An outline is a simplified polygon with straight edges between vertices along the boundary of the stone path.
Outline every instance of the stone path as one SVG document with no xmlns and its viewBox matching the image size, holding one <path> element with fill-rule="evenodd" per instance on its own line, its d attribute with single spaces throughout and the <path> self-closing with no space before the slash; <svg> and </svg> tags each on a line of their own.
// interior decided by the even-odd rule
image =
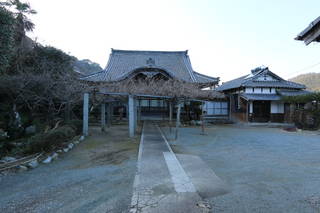
<svg viewBox="0 0 320 213">
<path fill-rule="evenodd" d="M 150 212 L 154 213 L 161 212 L 181 213 L 190 212 L 192 213 L 207 212 L 211 209 L 206 207 L 200 194 L 209 195 L 212 190 L 214 195 L 222 194 L 226 191 L 222 181 L 203 163 L 201 165 L 201 159 L 196 156 L 190 156 L 186 155 L 176 156 L 173 152 L 158 126 L 150 122 L 145 122 L 143 129 L 139 151 L 137 172 L 134 183 L 133 195 L 131 205 L 131 212 Z M 197 162 L 194 164 L 190 160 Z M 202 175 L 200 171 L 204 171 Z M 179 162 L 184 162 L 183 165 Z M 204 193 L 201 192 L 204 188 Z"/>
</svg>

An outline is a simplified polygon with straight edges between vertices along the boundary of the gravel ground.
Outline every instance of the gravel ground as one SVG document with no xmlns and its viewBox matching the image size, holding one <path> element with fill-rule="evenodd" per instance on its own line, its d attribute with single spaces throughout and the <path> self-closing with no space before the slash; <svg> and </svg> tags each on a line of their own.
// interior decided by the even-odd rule
<svg viewBox="0 0 320 213">
<path fill-rule="evenodd" d="M 220 125 L 211 127 L 206 129 L 206 135 L 200 135 L 201 131 L 199 127 L 195 128 L 181 128 L 178 141 L 172 142 L 175 153 L 193 154 L 200 156 L 213 170 L 217 175 L 231 186 L 232 191 L 228 194 L 210 199 L 209 201 L 213 208 L 213 212 L 288 212 L 293 213 L 316 212 L 320 212 L 320 137 L 319 132 L 286 132 L 280 129 L 275 128 L 249 127 L 230 125 Z M 164 128 L 169 139 L 173 137 L 169 133 L 168 129 Z"/>
<path fill-rule="evenodd" d="M 61 155 L 59 159 L 48 165 L 41 164 L 38 168 L 24 172 L 6 175 L 0 178 L 0 212 L 66 212 L 110 212 L 114 213 L 123 212 L 128 212 L 129 206 L 131 201 L 133 180 L 136 169 L 136 160 L 139 138 L 127 139 L 128 132 L 126 126 L 114 126 L 105 133 L 101 133 L 98 127 L 90 129 L 92 135 L 69 152 Z"/>
</svg>

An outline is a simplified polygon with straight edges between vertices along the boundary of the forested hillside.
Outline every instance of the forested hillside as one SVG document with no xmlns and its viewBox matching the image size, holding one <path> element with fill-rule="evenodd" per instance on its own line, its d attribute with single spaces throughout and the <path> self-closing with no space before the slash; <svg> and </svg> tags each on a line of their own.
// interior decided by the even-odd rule
<svg viewBox="0 0 320 213">
<path fill-rule="evenodd" d="M 74 66 L 74 70 L 80 74 L 83 75 L 88 75 L 93 73 L 102 71 L 103 70 L 100 65 L 88 59 L 85 59 L 81 60 L 76 60 Z"/>
<path fill-rule="evenodd" d="M 314 91 L 320 91 L 320 73 L 309 73 L 305 74 L 299 75 L 293 78 L 292 78 L 288 80 L 303 84 L 307 86 L 307 89 Z"/>
<path fill-rule="evenodd" d="M 12 154 L 21 156 L 28 154 L 45 151 L 50 152 L 52 149 L 76 134 L 79 134 L 81 129 L 81 121 L 77 120 L 81 117 L 81 108 L 83 91 L 89 91 L 88 85 L 79 80 L 79 76 L 74 67 L 80 67 L 81 72 L 86 74 L 101 69 L 100 66 L 88 60 L 78 61 L 76 57 L 71 56 L 63 51 L 51 46 L 45 46 L 31 39 L 26 35 L 36 27 L 32 21 L 32 16 L 37 13 L 30 5 L 19 0 L 0 1 L 0 158 L 5 155 Z"/>
</svg>

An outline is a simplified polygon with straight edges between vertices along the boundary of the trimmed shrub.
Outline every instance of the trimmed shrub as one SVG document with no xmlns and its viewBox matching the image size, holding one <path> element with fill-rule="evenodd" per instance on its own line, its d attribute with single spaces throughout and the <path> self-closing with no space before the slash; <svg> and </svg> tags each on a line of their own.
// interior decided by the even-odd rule
<svg viewBox="0 0 320 213">
<path fill-rule="evenodd" d="M 299 109 L 301 110 L 296 110 L 294 114 L 294 122 L 297 127 L 301 129 L 311 130 L 315 130 L 319 129 L 320 125 L 320 110 L 304 110 Z"/>
<path fill-rule="evenodd" d="M 28 144 L 26 148 L 25 153 L 35 153 L 43 151 L 48 152 L 52 151 L 55 147 L 59 147 L 60 146 L 65 142 L 66 142 L 71 139 L 76 135 L 76 131 L 70 126 L 66 125 L 50 131 L 46 133 L 37 134 L 29 138 Z"/>
</svg>

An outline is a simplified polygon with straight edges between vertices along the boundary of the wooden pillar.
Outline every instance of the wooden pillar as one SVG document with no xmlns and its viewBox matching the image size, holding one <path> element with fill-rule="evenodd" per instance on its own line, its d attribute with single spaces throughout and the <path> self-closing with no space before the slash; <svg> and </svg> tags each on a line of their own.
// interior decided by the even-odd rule
<svg viewBox="0 0 320 213">
<path fill-rule="evenodd" d="M 111 103 L 108 103 L 107 106 L 107 127 L 110 128 L 111 126 L 112 116 L 111 112 L 112 114 L 111 107 L 112 107 Z"/>
<path fill-rule="evenodd" d="M 110 125 L 112 125 L 113 118 L 114 112 L 114 108 L 113 103 L 110 103 Z"/>
<path fill-rule="evenodd" d="M 134 131 L 135 133 L 137 128 L 138 122 L 138 109 L 137 104 L 138 106 L 137 102 L 138 104 L 138 100 L 134 98 Z"/>
<path fill-rule="evenodd" d="M 134 137 L 135 133 L 135 117 L 134 113 L 135 115 L 134 98 L 132 95 L 129 95 L 128 98 L 129 117 L 129 135 L 130 137 Z"/>
<path fill-rule="evenodd" d="M 180 125 L 180 119 L 181 107 L 181 103 L 179 103 L 177 107 L 177 116 L 176 123 L 175 136 L 175 140 L 177 140 L 178 136 L 178 129 Z"/>
<path fill-rule="evenodd" d="M 247 122 L 249 122 L 249 116 L 251 112 L 252 106 L 252 105 L 251 101 L 248 100 L 246 105 L 247 107 Z"/>
<path fill-rule="evenodd" d="M 89 123 L 88 125 L 89 119 L 89 95 L 88 93 L 84 93 L 83 102 L 83 134 L 84 136 L 88 136 L 88 131 Z"/>
<path fill-rule="evenodd" d="M 105 132 L 103 131 L 105 131 L 106 123 L 106 105 L 107 104 L 103 103 L 101 105 L 101 131 Z"/>
<path fill-rule="evenodd" d="M 201 133 L 204 134 L 205 134 L 205 122 L 204 124 L 205 120 L 204 118 L 205 114 L 204 107 L 204 102 L 202 102 L 201 108 L 202 106 L 201 120 Z"/>
<path fill-rule="evenodd" d="M 250 104 L 249 107 L 249 115 L 251 119 L 252 122 L 252 120 L 254 115 L 253 112 L 253 101 L 250 101 L 249 104 Z"/>
<path fill-rule="evenodd" d="M 138 100 L 139 105 L 138 106 L 138 120 L 140 124 L 141 122 L 141 100 Z"/>
</svg>

